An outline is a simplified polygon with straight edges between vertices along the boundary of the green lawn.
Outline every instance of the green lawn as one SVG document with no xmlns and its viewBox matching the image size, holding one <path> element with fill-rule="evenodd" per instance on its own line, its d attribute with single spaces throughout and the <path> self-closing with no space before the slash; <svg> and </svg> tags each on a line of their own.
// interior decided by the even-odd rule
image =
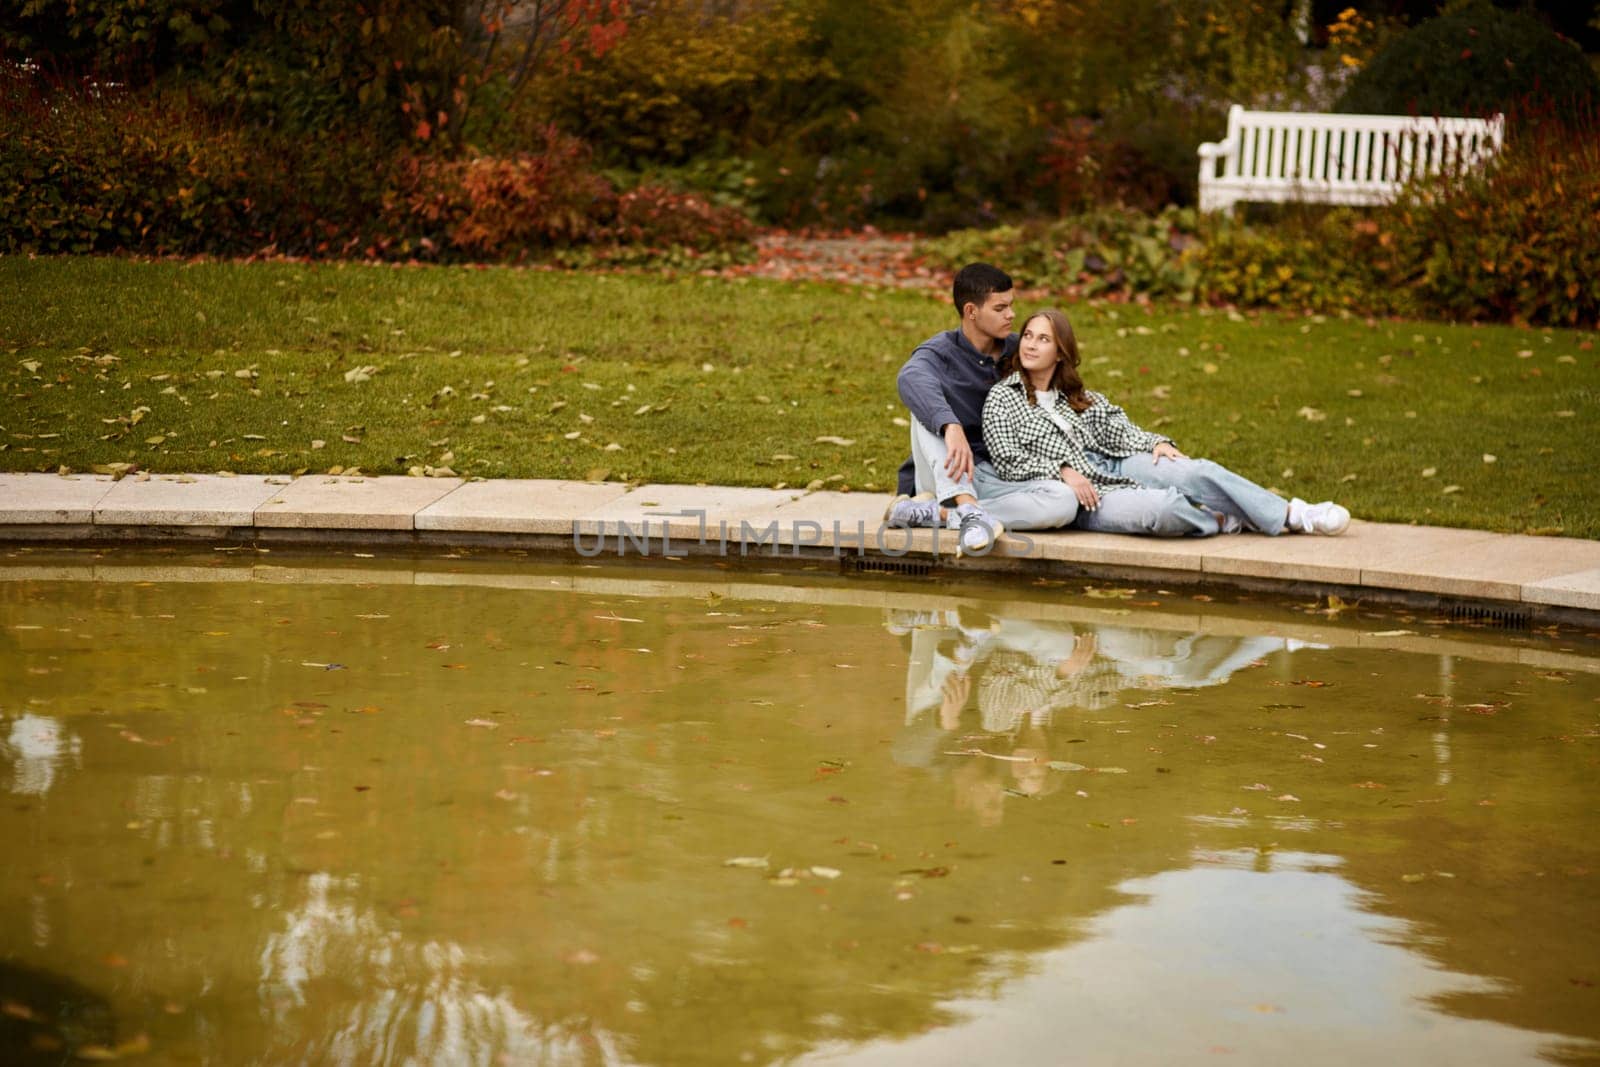
<svg viewBox="0 0 1600 1067">
<path fill-rule="evenodd" d="M 0 259 L 0 469 L 24 472 L 131 462 L 148 471 L 300 472 L 355 467 L 370 475 L 444 466 L 467 476 L 580 478 L 889 490 L 907 445 L 894 371 L 918 341 L 956 321 L 948 305 L 918 294 L 741 279 L 350 265 L 132 263 L 115 259 Z M 1086 382 L 1126 406 L 1135 420 L 1289 495 L 1343 500 L 1361 518 L 1600 537 L 1600 479 L 1593 470 L 1600 419 L 1600 354 L 1595 333 L 1085 305 L 1069 308 L 1083 344 Z"/>
</svg>

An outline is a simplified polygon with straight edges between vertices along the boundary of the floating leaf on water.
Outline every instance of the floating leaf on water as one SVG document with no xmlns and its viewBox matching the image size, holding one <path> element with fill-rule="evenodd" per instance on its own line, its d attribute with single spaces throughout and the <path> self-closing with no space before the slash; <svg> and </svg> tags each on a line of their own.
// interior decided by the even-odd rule
<svg viewBox="0 0 1600 1067">
<path fill-rule="evenodd" d="M 475 727 L 492 729 L 499 728 L 500 724 L 491 720 L 479 718 L 466 720 L 464 724 Z"/>
<path fill-rule="evenodd" d="M 728 859 L 723 862 L 723 866 L 728 867 L 747 869 L 766 869 L 771 865 L 768 857 L 741 856 Z"/>
<path fill-rule="evenodd" d="M 823 866 L 813 866 L 809 868 L 811 874 L 817 877 L 828 879 L 836 879 L 841 876 L 842 872 L 834 868 Z"/>
</svg>

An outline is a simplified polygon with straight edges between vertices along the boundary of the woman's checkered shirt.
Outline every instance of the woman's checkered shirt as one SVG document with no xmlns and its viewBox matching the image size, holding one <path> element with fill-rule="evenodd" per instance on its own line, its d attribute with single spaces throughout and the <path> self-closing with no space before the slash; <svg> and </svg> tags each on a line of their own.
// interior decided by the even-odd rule
<svg viewBox="0 0 1600 1067">
<path fill-rule="evenodd" d="M 1090 450 L 1117 459 L 1148 452 L 1168 437 L 1143 430 L 1130 420 L 1124 410 L 1096 392 L 1085 390 L 1091 404 L 1083 413 L 1074 411 L 1063 393 L 1056 393 L 1054 411 L 1065 424 L 1065 430 L 1042 406 L 1029 405 L 1019 371 L 1014 372 L 990 389 L 983 411 L 983 434 L 995 471 L 1004 479 L 1014 481 L 1059 478 L 1061 466 L 1068 466 L 1087 477 L 1100 490 L 1138 484 L 1130 480 L 1105 474 L 1085 456 Z"/>
</svg>

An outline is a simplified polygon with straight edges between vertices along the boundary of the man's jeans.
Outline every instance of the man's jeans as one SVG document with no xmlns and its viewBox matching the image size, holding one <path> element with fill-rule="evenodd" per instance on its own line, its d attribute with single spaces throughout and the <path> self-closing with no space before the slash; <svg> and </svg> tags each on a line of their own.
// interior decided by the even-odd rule
<svg viewBox="0 0 1600 1067">
<path fill-rule="evenodd" d="M 978 499 L 986 510 L 1010 530 L 1043 530 L 1069 526 L 1078 513 L 1077 499 L 1069 486 L 1058 479 L 1041 479 L 1023 482 L 1002 480 L 987 461 L 976 462 L 973 478 L 952 479 L 945 470 L 948 449 L 942 437 L 928 430 L 913 417 L 911 421 L 911 449 L 916 471 L 917 492 L 932 492 L 942 504 L 958 494 L 969 494 Z"/>
<path fill-rule="evenodd" d="M 1216 534 L 1218 524 L 1206 511 L 1236 517 L 1249 529 L 1276 536 L 1286 528 L 1287 500 L 1210 460 L 1164 458 L 1158 463 L 1150 452 L 1119 459 L 1090 452 L 1090 459 L 1105 473 L 1134 481 L 1144 488 L 1119 488 L 1103 493 L 1097 511 L 1080 513 L 1075 527 L 1105 532 L 1154 534 L 1168 536 Z"/>
</svg>

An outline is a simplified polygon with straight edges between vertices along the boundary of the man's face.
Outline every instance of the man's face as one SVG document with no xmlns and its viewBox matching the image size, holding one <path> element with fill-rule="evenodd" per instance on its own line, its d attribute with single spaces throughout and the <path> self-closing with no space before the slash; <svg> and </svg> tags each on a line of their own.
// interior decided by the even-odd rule
<svg viewBox="0 0 1600 1067">
<path fill-rule="evenodd" d="M 1014 318 L 1014 289 L 989 295 L 980 309 L 973 304 L 973 324 L 977 332 L 996 341 L 1003 341 L 1011 331 Z"/>
</svg>

